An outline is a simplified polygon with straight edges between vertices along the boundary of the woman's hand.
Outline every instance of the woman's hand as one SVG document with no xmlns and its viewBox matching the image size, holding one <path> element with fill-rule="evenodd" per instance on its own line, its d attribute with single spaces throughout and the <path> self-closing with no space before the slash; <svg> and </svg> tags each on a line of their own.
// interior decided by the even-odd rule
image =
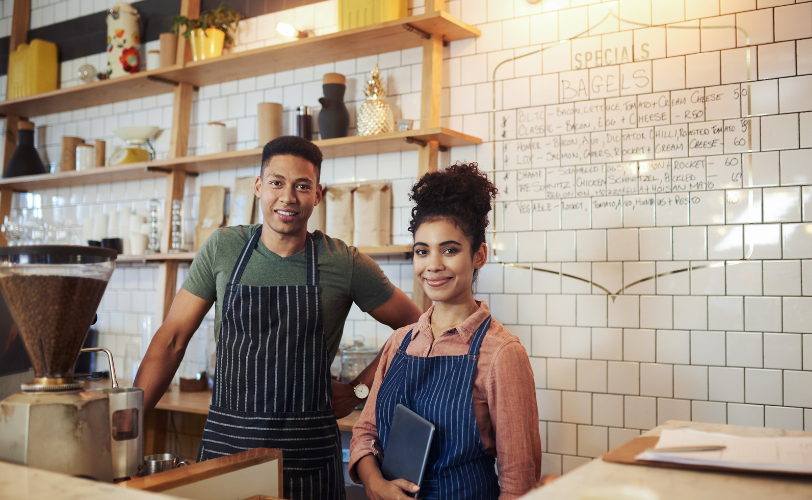
<svg viewBox="0 0 812 500">
<path fill-rule="evenodd" d="M 397 479 L 393 481 L 388 481 L 382 476 L 377 458 L 372 455 L 367 455 L 358 462 L 356 467 L 356 471 L 365 488 L 366 495 L 371 500 L 402 500 L 415 498 L 411 496 L 419 491 L 419 487 L 413 483 L 403 479 Z"/>
<path fill-rule="evenodd" d="M 386 480 L 382 476 L 373 480 L 366 488 L 366 493 L 370 500 L 402 500 L 415 498 L 412 495 L 419 491 L 419 487 L 413 483 L 403 479 L 398 479 L 391 481 Z"/>
</svg>

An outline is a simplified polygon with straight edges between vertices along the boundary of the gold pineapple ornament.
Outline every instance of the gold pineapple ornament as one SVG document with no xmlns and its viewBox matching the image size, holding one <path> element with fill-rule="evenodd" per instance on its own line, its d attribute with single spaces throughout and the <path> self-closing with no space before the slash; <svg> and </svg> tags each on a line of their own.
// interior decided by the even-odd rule
<svg viewBox="0 0 812 500">
<path fill-rule="evenodd" d="M 364 93 L 367 99 L 361 106 L 357 118 L 357 131 L 359 136 L 368 136 L 389 133 L 395 131 L 393 114 L 388 104 L 384 101 L 387 93 L 376 62 L 376 68 L 370 72 L 370 76 L 364 86 Z"/>
</svg>

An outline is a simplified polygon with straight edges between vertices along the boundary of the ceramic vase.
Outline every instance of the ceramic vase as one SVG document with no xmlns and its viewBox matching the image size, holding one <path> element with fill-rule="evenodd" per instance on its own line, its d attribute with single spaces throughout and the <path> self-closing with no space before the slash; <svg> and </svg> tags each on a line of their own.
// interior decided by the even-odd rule
<svg viewBox="0 0 812 500">
<path fill-rule="evenodd" d="M 107 26 L 107 72 L 108 78 L 115 78 L 126 75 L 136 73 L 140 70 L 140 43 L 139 14 L 128 2 L 118 2 L 109 12 L 106 20 Z"/>
<path fill-rule="evenodd" d="M 48 173 L 34 145 L 34 127 L 33 123 L 27 122 L 20 122 L 18 132 L 18 145 L 8 163 L 3 174 L 3 178 L 31 175 Z"/>
<path fill-rule="evenodd" d="M 348 136 L 350 119 L 349 113 L 344 103 L 344 97 L 346 89 L 345 80 L 345 76 L 334 73 L 327 73 L 323 79 L 323 87 L 324 97 L 319 99 L 322 107 L 318 117 L 318 121 L 321 137 L 321 139 L 330 139 Z"/>
</svg>

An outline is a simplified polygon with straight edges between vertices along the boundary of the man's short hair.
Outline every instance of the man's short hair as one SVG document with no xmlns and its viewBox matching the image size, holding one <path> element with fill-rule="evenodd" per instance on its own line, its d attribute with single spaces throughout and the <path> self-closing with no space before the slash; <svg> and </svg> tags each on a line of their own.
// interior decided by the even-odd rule
<svg viewBox="0 0 812 500">
<path fill-rule="evenodd" d="M 264 174 L 264 170 L 274 156 L 285 155 L 291 155 L 305 160 L 309 162 L 314 166 L 317 177 L 317 182 L 320 182 L 320 173 L 323 157 L 322 153 L 318 147 L 310 141 L 298 136 L 280 136 L 266 144 L 263 149 L 260 175 Z"/>
</svg>

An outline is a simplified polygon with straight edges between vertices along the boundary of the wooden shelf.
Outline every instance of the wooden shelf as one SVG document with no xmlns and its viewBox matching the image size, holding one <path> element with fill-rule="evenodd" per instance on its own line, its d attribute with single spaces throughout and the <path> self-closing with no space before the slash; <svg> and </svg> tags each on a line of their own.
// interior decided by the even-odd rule
<svg viewBox="0 0 812 500">
<path fill-rule="evenodd" d="M 0 101 L 0 116 L 15 115 L 23 117 L 33 117 L 118 102 L 136 98 L 145 97 L 172 92 L 177 83 L 165 79 L 165 74 L 172 71 L 176 67 L 171 67 L 141 72 L 113 79 L 104 80 L 88 84 L 81 84 L 74 86 L 12 100 Z"/>
<path fill-rule="evenodd" d="M 312 66 L 422 46 L 423 38 L 420 33 L 409 31 L 402 26 L 407 25 L 428 34 L 442 34 L 444 41 L 453 41 L 481 36 L 481 31 L 444 12 L 433 12 L 387 22 L 289 42 L 237 53 L 227 54 L 215 59 L 188 63 L 162 75 L 169 80 L 192 84 L 198 87 Z"/>
<path fill-rule="evenodd" d="M 321 150 L 325 159 L 417 150 L 420 144 L 430 141 L 438 141 L 442 147 L 454 147 L 481 144 L 481 139 L 441 127 L 425 130 L 415 130 L 372 136 L 356 136 L 314 141 Z M 173 164 L 162 164 L 158 166 L 170 168 L 181 168 L 188 172 L 201 173 L 247 167 L 259 167 L 261 162 L 262 148 L 208 155 L 178 158 Z"/>
<path fill-rule="evenodd" d="M 357 247 L 359 252 L 372 256 L 384 256 L 402 254 L 411 254 L 412 250 L 412 245 L 386 245 L 388 246 L 368 247 Z"/>
<path fill-rule="evenodd" d="M 22 191 L 135 180 L 160 177 L 173 170 L 181 170 L 191 173 L 200 173 L 233 169 L 244 167 L 259 167 L 261 162 L 262 148 L 229 152 L 210 155 L 192 156 L 85 170 L 0 179 L 0 189 L 9 189 Z M 426 130 L 416 130 L 373 136 L 357 136 L 317 141 L 313 142 L 321 148 L 325 158 L 335 158 L 412 150 L 416 150 L 421 142 L 438 141 L 442 147 L 450 147 L 481 144 L 481 139 L 451 130 L 439 127 Z"/>
<path fill-rule="evenodd" d="M 194 259 L 196 252 L 182 252 L 178 253 L 162 253 L 138 255 L 118 255 L 115 262 L 128 263 L 164 262 L 167 261 L 190 261 Z"/>
<path fill-rule="evenodd" d="M 434 12 L 321 36 L 317 36 L 252 50 L 223 55 L 219 58 L 141 72 L 123 77 L 70 87 L 17 99 L 0 102 L 0 116 L 15 115 L 23 117 L 32 117 L 84 108 L 171 92 L 177 83 L 189 83 L 198 87 L 300 68 L 422 46 L 422 34 L 409 31 L 402 26 L 407 24 L 427 34 L 441 34 L 446 42 L 481 36 L 480 31 L 444 12 Z"/>
<path fill-rule="evenodd" d="M 171 253 L 167 254 L 161 253 L 155 254 L 133 255 L 119 255 L 115 262 L 124 263 L 136 263 L 159 262 L 172 261 L 191 262 L 194 258 L 197 252 L 184 252 L 180 253 Z M 406 254 L 410 254 L 412 250 L 411 245 L 386 245 L 388 246 L 368 247 L 356 247 L 360 252 L 372 256 L 382 256 Z"/>
<path fill-rule="evenodd" d="M 127 181 L 162 177 L 166 176 L 166 171 L 153 168 L 162 162 L 141 162 L 111 167 L 97 168 L 80 171 L 73 171 L 16 177 L 5 179 L 0 179 L 0 189 L 11 189 L 17 191 L 28 191 L 38 189 L 49 189 L 65 187 Z"/>
</svg>

